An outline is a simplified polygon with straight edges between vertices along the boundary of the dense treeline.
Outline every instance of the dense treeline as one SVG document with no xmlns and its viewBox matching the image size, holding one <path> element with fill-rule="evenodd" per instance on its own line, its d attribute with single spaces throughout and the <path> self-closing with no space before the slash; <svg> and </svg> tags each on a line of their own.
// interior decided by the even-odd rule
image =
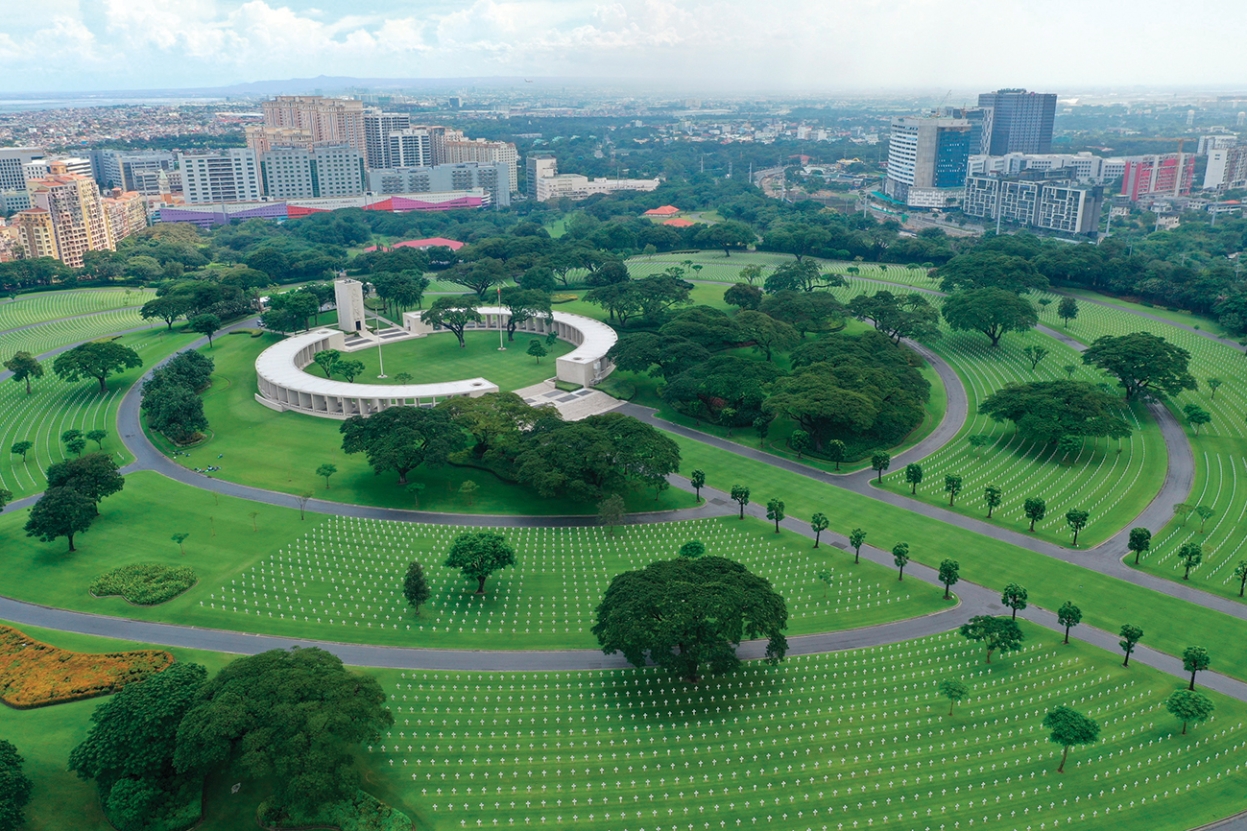
<svg viewBox="0 0 1247 831">
<path fill-rule="evenodd" d="M 197 439 L 209 426 L 199 393 L 208 387 L 214 367 L 214 361 L 193 349 L 179 353 L 162 366 L 156 369 L 142 387 L 141 408 L 150 427 L 181 445 Z"/>
</svg>

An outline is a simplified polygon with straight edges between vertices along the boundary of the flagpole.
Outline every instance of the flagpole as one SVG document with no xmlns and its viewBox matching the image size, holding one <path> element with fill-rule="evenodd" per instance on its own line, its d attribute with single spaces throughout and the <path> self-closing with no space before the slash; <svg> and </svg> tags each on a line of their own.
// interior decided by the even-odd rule
<svg viewBox="0 0 1247 831">
<path fill-rule="evenodd" d="M 499 312 L 498 314 L 499 344 L 498 351 L 506 351 L 503 339 L 502 305 L 500 295 L 501 289 L 500 285 L 497 289 L 497 299 Z"/>
</svg>

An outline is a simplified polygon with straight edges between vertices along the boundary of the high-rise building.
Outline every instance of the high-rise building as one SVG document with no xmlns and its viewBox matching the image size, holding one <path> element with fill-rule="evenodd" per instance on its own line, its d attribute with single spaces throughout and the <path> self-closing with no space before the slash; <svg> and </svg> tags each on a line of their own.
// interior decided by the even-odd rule
<svg viewBox="0 0 1247 831">
<path fill-rule="evenodd" d="M 21 191 L 26 189 L 26 179 L 23 168 L 26 163 L 43 159 L 45 155 L 42 149 L 34 147 L 8 147 L 0 149 L 0 192 L 15 191 Z"/>
<path fill-rule="evenodd" d="M 365 111 L 364 120 L 366 155 L 366 162 L 369 169 L 398 167 L 390 157 L 389 137 L 392 133 L 408 129 L 411 125 L 409 115 L 405 113 L 389 113 L 374 109 Z"/>
<path fill-rule="evenodd" d="M 44 208 L 31 207 L 16 214 L 15 218 L 19 231 L 19 238 L 26 258 L 34 259 L 48 257 L 59 260 L 59 251 L 56 245 L 55 234 L 50 213 Z"/>
<path fill-rule="evenodd" d="M 518 191 L 518 155 L 515 145 L 509 142 L 493 141 L 483 139 L 469 140 L 464 138 L 460 132 L 453 135 L 447 134 L 444 143 L 444 153 L 435 163 L 448 163 L 453 164 L 469 162 L 488 163 L 500 162 L 508 166 L 510 187 L 512 192 Z"/>
<path fill-rule="evenodd" d="M 893 119 L 890 136 L 886 192 L 889 197 L 913 207 L 936 208 L 953 205 L 961 198 L 967 172 L 972 138 L 978 135 L 979 126 L 964 118 L 922 117 L 899 117 Z"/>
<path fill-rule="evenodd" d="M 1046 154 L 1051 152 L 1051 146 L 1057 96 L 1053 94 L 1034 93 L 1021 89 L 1002 89 L 995 92 L 979 94 L 978 107 L 991 110 L 989 133 L 986 152 L 991 155 L 1003 155 L 1014 152 Z"/>
<path fill-rule="evenodd" d="M 282 147 L 299 147 L 310 148 L 315 145 L 310 130 L 286 127 L 272 127 L 261 124 L 257 125 L 253 124 L 244 126 L 244 131 L 247 147 L 255 153 L 257 158 L 275 148 Z"/>
<path fill-rule="evenodd" d="M 1204 155 L 1209 153 L 1214 150 L 1229 148 L 1238 145 L 1238 138 L 1237 134 L 1231 133 L 1213 133 L 1199 136 L 1197 150 L 1198 155 Z"/>
<path fill-rule="evenodd" d="M 1235 189 L 1247 187 L 1247 144 L 1224 148 L 1209 150 L 1203 185 L 1203 189 Z"/>
<path fill-rule="evenodd" d="M 160 176 L 161 171 L 167 173 L 175 169 L 176 163 L 173 153 L 165 151 L 131 152 L 112 150 L 102 150 L 92 154 L 94 175 L 100 186 L 106 189 L 119 188 L 123 191 L 135 191 L 144 195 L 160 195 Z"/>
<path fill-rule="evenodd" d="M 557 175 L 557 163 L 555 158 L 552 154 L 533 153 L 526 156 L 526 193 L 528 200 L 537 201 L 537 181 L 541 178 Z"/>
<path fill-rule="evenodd" d="M 181 169 L 184 197 L 186 201 L 193 204 L 250 201 L 259 201 L 263 195 L 259 169 L 254 152 L 249 149 L 233 148 L 228 150 L 195 152 L 178 154 L 178 162 Z"/>
<path fill-rule="evenodd" d="M 422 167 L 428 167 L 440 164 L 434 152 L 434 137 L 426 127 L 411 127 L 390 132 L 387 137 L 386 169 Z"/>
<path fill-rule="evenodd" d="M 275 148 L 261 158 L 261 171 L 264 193 L 271 198 L 280 199 L 351 196 L 364 194 L 366 177 L 363 155 L 348 145 L 317 146 L 310 151 L 305 148 Z"/>
<path fill-rule="evenodd" d="M 125 192 L 118 188 L 113 188 L 103 199 L 103 206 L 109 229 L 114 245 L 124 239 L 148 226 L 148 216 L 146 202 L 142 194 L 136 191 Z"/>
<path fill-rule="evenodd" d="M 328 144 L 347 144 L 366 156 L 366 146 L 363 102 L 352 99 L 330 98 L 319 96 L 279 96 L 261 104 L 265 127 L 294 129 L 307 132 L 313 145 Z"/>
<path fill-rule="evenodd" d="M 67 265 L 79 268 L 83 263 L 83 253 L 95 250 L 113 250 L 115 246 L 98 188 L 92 176 L 72 173 L 55 173 L 44 178 L 31 180 L 28 185 L 33 206 L 31 210 L 41 209 L 49 215 L 56 252 L 55 256 Z M 35 250 L 34 239 L 29 239 L 28 250 Z"/>
<path fill-rule="evenodd" d="M 1070 234 L 1089 234 L 1097 231 L 1103 199 L 1103 188 L 1066 179 L 1045 178 L 1042 172 L 1033 172 L 1024 178 L 1006 177 L 993 174 L 973 174 L 967 177 L 962 209 L 966 215 Z"/>
<path fill-rule="evenodd" d="M 23 172 L 27 185 L 33 180 L 44 178 L 50 175 L 62 175 L 66 174 L 83 175 L 94 178 L 94 170 L 90 158 L 74 157 L 67 158 L 43 158 L 23 163 Z"/>
<path fill-rule="evenodd" d="M 1195 154 L 1180 153 L 1158 154 L 1126 158 L 1122 177 L 1121 193 L 1134 203 L 1144 197 L 1159 196 L 1176 196 L 1189 195 L 1194 177 L 1195 165 Z"/>
<path fill-rule="evenodd" d="M 368 173 L 369 190 L 376 194 L 410 194 L 436 192 L 464 191 L 480 188 L 490 194 L 490 204 L 496 207 L 510 206 L 509 169 L 504 163 L 465 163 L 406 168 L 375 169 Z"/>
</svg>

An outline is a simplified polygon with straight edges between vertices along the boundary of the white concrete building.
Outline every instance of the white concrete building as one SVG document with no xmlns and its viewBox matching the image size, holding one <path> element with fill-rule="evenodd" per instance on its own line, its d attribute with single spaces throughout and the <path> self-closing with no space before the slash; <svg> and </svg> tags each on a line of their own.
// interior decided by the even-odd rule
<svg viewBox="0 0 1247 831">
<path fill-rule="evenodd" d="M 355 333 L 361 331 L 365 328 L 366 310 L 364 303 L 363 283 L 352 279 L 336 279 L 334 283 L 338 326 L 343 332 Z"/>
<path fill-rule="evenodd" d="M 360 153 L 348 145 L 317 146 L 311 150 L 300 147 L 286 147 L 274 148 L 261 157 L 261 172 L 265 195 L 275 199 L 295 199 L 355 196 L 362 195 L 366 189 L 365 161 Z"/>
<path fill-rule="evenodd" d="M 185 153 L 179 153 L 178 160 L 183 177 L 184 198 L 189 204 L 260 201 L 263 193 L 260 169 L 254 152 L 249 149 L 233 148 L 228 150 Z"/>
</svg>

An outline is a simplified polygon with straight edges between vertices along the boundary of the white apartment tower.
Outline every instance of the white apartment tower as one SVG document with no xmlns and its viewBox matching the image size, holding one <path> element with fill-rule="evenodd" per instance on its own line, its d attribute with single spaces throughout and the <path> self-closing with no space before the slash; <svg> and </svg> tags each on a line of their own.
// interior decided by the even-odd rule
<svg viewBox="0 0 1247 831">
<path fill-rule="evenodd" d="M 261 176 L 255 153 L 251 149 L 233 148 L 229 150 L 186 153 L 179 154 L 178 159 L 182 174 L 184 197 L 188 203 L 197 204 L 232 202 L 259 201 L 262 196 Z"/>
</svg>

